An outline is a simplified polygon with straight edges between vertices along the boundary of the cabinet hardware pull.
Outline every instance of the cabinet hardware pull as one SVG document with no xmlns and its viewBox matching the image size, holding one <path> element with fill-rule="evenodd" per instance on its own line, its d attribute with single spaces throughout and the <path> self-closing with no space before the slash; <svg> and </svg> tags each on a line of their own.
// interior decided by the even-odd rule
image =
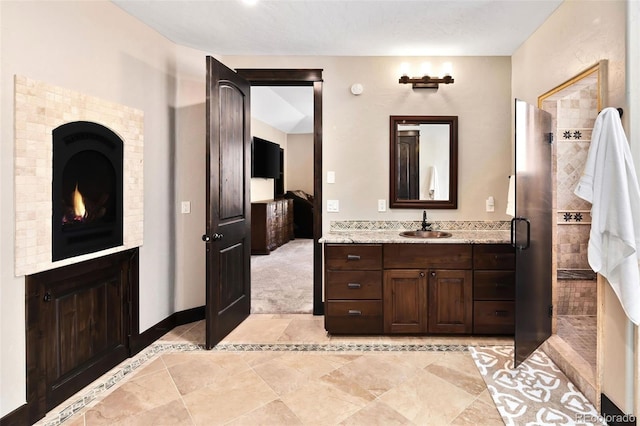
<svg viewBox="0 0 640 426">
<path fill-rule="evenodd" d="M 495 316 L 500 317 L 507 317 L 509 315 L 509 311 L 503 310 L 496 310 L 494 314 Z"/>
<path fill-rule="evenodd" d="M 46 292 L 44 295 L 43 300 L 45 302 L 50 302 L 52 299 L 52 294 L 50 292 Z"/>
<path fill-rule="evenodd" d="M 355 255 L 349 254 L 347 256 L 347 260 L 351 261 L 354 260 L 360 260 L 360 256 L 359 255 Z"/>
<path fill-rule="evenodd" d="M 431 276 L 434 277 L 436 276 L 436 272 L 431 272 Z M 421 275 L 424 276 L 424 274 Z"/>
<path fill-rule="evenodd" d="M 362 313 L 360 310 L 350 310 L 352 309 L 348 310 L 348 315 L 358 316 L 363 314 Z"/>
<path fill-rule="evenodd" d="M 361 288 L 361 284 L 359 283 L 348 283 L 347 286 L 348 288 L 353 289 L 357 289 Z"/>
</svg>

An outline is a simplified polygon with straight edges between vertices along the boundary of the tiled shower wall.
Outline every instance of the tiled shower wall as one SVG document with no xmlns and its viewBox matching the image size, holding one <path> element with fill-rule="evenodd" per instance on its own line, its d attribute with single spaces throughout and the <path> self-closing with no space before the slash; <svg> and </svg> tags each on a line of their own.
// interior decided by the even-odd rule
<svg viewBox="0 0 640 426">
<path fill-rule="evenodd" d="M 591 204 L 577 197 L 573 192 L 582 174 L 590 145 L 593 126 L 598 113 L 597 98 L 597 84 L 595 83 L 557 101 L 556 106 L 557 132 L 555 136 L 556 144 L 556 179 L 557 227 L 556 244 L 558 279 L 556 287 L 557 297 L 557 315 L 596 315 L 596 285 L 595 276 L 589 267 L 587 259 L 587 251 L 591 219 L 590 212 Z"/>
<path fill-rule="evenodd" d="M 143 112 L 139 110 L 20 76 L 15 76 L 15 150 L 14 154 L 15 204 L 15 275 L 20 277 L 143 245 Z M 52 138 L 52 132 L 57 126 L 74 121 L 92 121 L 106 126 L 120 136 L 124 143 L 123 184 L 124 221 L 122 246 L 57 262 L 52 262 Z"/>
</svg>

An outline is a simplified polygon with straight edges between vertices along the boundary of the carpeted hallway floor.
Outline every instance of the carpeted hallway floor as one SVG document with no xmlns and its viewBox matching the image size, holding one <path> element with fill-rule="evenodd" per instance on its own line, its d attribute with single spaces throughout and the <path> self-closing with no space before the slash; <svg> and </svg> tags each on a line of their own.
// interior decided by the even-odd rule
<svg viewBox="0 0 640 426">
<path fill-rule="evenodd" d="M 251 292 L 251 313 L 268 314 L 312 313 L 313 305 L 313 239 L 295 239 L 280 247 L 268 255 L 251 255 Z"/>
</svg>

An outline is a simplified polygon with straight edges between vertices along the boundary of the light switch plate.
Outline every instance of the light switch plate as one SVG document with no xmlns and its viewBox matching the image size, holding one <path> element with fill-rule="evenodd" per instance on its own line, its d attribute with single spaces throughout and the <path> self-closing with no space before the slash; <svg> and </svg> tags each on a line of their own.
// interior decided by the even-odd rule
<svg viewBox="0 0 640 426">
<path fill-rule="evenodd" d="M 334 184 L 335 182 L 335 171 L 327 171 L 327 183 L 330 184 Z"/>
<path fill-rule="evenodd" d="M 189 214 L 191 211 L 191 206 L 190 201 L 182 201 L 181 206 L 181 213 L 184 214 Z"/>
<path fill-rule="evenodd" d="M 378 212 L 385 212 L 386 210 L 386 201 L 385 199 L 381 199 L 379 200 L 378 201 Z"/>
<path fill-rule="evenodd" d="M 339 200 L 327 200 L 327 212 L 339 212 Z"/>
</svg>

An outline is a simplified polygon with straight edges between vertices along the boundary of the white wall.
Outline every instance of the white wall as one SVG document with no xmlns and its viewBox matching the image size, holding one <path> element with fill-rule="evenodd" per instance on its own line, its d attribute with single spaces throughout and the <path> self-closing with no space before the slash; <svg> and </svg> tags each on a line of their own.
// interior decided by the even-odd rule
<svg viewBox="0 0 640 426">
<path fill-rule="evenodd" d="M 435 65 L 448 60 L 453 63 L 455 84 L 441 86 L 439 90 L 412 90 L 411 86 L 398 84 L 400 62 L 407 61 L 418 64 L 426 58 L 376 57 L 248 57 L 226 56 L 221 59 L 231 68 L 323 68 L 323 170 L 336 172 L 336 184 L 323 184 L 323 198 L 340 200 L 340 213 L 323 214 L 323 229 L 327 231 L 330 220 L 420 220 L 421 212 L 416 210 L 394 209 L 380 214 L 377 210 L 377 199 L 389 199 L 389 115 L 457 115 L 459 119 L 459 208 L 455 210 L 431 210 L 428 215 L 435 220 L 507 220 L 505 213 L 508 184 L 507 178 L 511 170 L 511 132 L 510 57 L 479 57 L 429 58 Z M 485 213 L 485 199 L 492 194 L 496 201 L 495 213 Z M 359 96 L 352 95 L 349 89 L 356 81 L 364 86 L 364 92 Z"/>
<path fill-rule="evenodd" d="M 625 53 L 626 1 L 565 1 L 545 22 L 512 56 L 512 78 L 513 96 L 537 106 L 537 97 L 604 59 L 608 60 L 608 79 L 605 83 L 607 98 L 602 106 L 626 107 L 625 78 Z M 634 374 L 630 354 L 633 350 L 633 342 L 629 340 L 629 324 L 610 286 L 606 285 L 604 300 L 604 368 L 603 392 L 627 413 L 633 412 L 633 380 Z M 632 140 L 631 145 L 640 143 Z"/>
</svg>

